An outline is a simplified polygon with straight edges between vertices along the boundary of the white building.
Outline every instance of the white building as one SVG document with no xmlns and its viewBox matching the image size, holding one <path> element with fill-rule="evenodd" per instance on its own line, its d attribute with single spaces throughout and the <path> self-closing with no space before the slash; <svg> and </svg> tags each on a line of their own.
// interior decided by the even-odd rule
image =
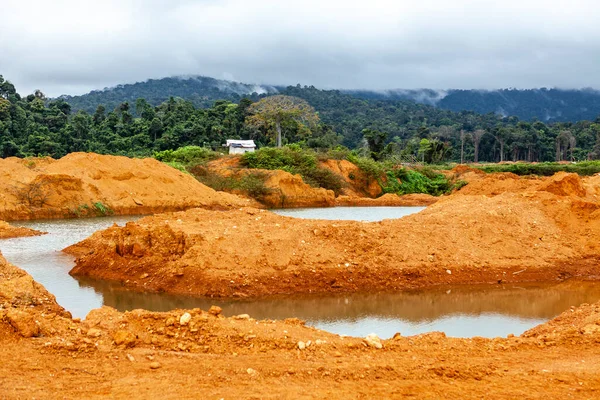
<svg viewBox="0 0 600 400">
<path fill-rule="evenodd" d="M 223 146 L 229 148 L 229 154 L 243 154 L 247 152 L 255 152 L 256 146 L 253 140 L 227 140 L 227 143 Z"/>
</svg>

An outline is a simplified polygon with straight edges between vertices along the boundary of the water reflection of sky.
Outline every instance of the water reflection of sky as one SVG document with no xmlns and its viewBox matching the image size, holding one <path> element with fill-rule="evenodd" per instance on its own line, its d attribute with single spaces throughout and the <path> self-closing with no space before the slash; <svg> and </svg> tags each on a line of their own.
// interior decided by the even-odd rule
<svg viewBox="0 0 600 400">
<path fill-rule="evenodd" d="M 316 321 L 307 320 L 307 323 L 320 329 L 344 335 L 364 337 L 372 332 L 383 338 L 389 338 L 398 332 L 405 336 L 409 336 L 436 331 L 444 332 L 448 337 L 471 337 L 475 336 L 486 337 L 505 337 L 509 334 L 519 335 L 529 329 L 546 321 L 545 319 L 532 319 L 493 314 L 485 314 L 477 316 L 455 315 L 440 318 L 433 321 L 422 323 L 415 323 L 397 318 L 389 318 L 367 317 L 354 320 Z"/>
<path fill-rule="evenodd" d="M 517 335 L 559 314 L 570 307 L 600 300 L 600 284 L 590 282 L 543 285 L 538 284 L 442 287 L 421 291 L 410 291 L 390 293 L 284 296 L 247 301 L 231 301 L 128 291 L 119 284 L 84 278 L 76 279 L 67 274 L 74 264 L 73 258 L 61 252 L 62 249 L 87 237 L 97 230 L 106 228 L 115 223 L 122 225 L 138 217 L 110 217 L 106 218 L 24 222 L 15 224 L 49 232 L 43 236 L 0 240 L 0 250 L 10 262 L 24 269 L 56 296 L 58 302 L 76 317 L 83 318 L 92 309 L 107 305 L 123 311 L 141 308 L 156 311 L 190 308 L 208 309 L 213 304 L 223 307 L 225 315 L 248 314 L 258 319 L 281 319 L 297 317 L 316 327 L 336 333 L 353 336 L 364 336 L 373 332 L 386 339 L 398 332 L 405 336 L 434 331 L 444 331 L 448 336 L 461 337 L 481 336 L 486 337 L 506 336 L 511 333 Z M 366 212 L 375 212 L 370 217 L 377 219 L 395 217 L 407 212 L 394 207 L 395 214 L 386 214 L 386 207 L 372 208 L 359 207 L 355 208 L 337 208 L 310 210 L 313 217 L 334 216 L 336 212 L 349 213 L 356 219 L 364 219 Z"/>
</svg>

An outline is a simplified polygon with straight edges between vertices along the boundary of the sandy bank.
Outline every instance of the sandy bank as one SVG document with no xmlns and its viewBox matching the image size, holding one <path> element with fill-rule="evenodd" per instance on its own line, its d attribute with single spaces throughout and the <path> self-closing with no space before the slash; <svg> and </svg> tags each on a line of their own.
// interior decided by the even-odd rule
<svg viewBox="0 0 600 400">
<path fill-rule="evenodd" d="M 13 238 L 18 237 L 37 236 L 45 234 L 45 232 L 38 231 L 33 229 L 21 227 L 16 227 L 11 225 L 4 221 L 0 221 L 0 239 Z"/>
<path fill-rule="evenodd" d="M 335 222 L 294 219 L 251 208 L 226 212 L 216 212 L 197 209 L 179 213 L 158 215 L 96 233 L 88 239 L 65 250 L 79 257 L 71 274 L 119 281 L 139 290 L 158 291 L 207 296 L 257 296 L 281 293 L 340 292 L 403 289 L 441 284 L 537 281 L 553 281 L 575 276 L 597 279 L 598 244 L 600 238 L 599 205 L 595 196 L 595 178 L 584 182 L 577 175 L 558 174 L 553 177 L 530 183 L 518 178 L 510 178 L 517 189 L 494 195 L 482 195 L 470 190 L 443 198 L 423 211 L 399 220 L 388 220 L 377 223 L 342 221 Z M 495 185 L 507 186 L 507 179 L 489 176 L 477 183 L 487 191 L 494 191 Z"/>
<path fill-rule="evenodd" d="M 532 329 L 520 337 L 455 339 L 436 333 L 369 342 L 362 338 L 344 338 L 307 327 L 299 320 L 273 321 L 257 321 L 246 315 L 225 319 L 217 309 L 174 310 L 170 312 L 156 313 L 139 310 L 121 313 L 107 307 L 91 311 L 84 321 L 71 319 L 55 302 L 53 297 L 21 270 L 6 263 L 0 256 L 0 397 L 7 398 L 214 398 L 355 398 L 390 398 L 410 395 L 425 398 L 545 398 L 595 398 L 600 384 L 600 304 L 586 305 L 568 310 L 556 319 Z"/>
<path fill-rule="evenodd" d="M 0 159 L 0 219 L 9 220 L 19 220 L 45 218 L 56 218 L 103 215 L 111 212 L 117 214 L 143 214 L 187 209 L 193 207 L 203 207 L 213 209 L 224 209 L 257 204 L 251 201 L 229 194 L 215 191 L 201 184 L 192 177 L 153 159 L 133 159 L 124 157 L 101 155 L 90 153 L 72 153 L 58 160 L 47 158 L 20 159 L 16 158 Z"/>
</svg>

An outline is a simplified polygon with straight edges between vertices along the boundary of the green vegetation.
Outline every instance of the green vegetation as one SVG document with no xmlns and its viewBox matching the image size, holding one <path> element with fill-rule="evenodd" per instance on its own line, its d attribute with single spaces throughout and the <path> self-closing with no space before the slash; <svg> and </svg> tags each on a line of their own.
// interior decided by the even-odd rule
<svg viewBox="0 0 600 400">
<path fill-rule="evenodd" d="M 328 172 L 318 168 L 317 160 L 327 157 L 355 161 L 372 179 L 380 179 L 390 171 L 392 165 L 423 163 L 521 161 L 542 163 L 532 167 L 518 166 L 483 167 L 484 170 L 505 170 L 521 174 L 548 174 L 560 170 L 589 174 L 597 172 L 596 165 L 581 162 L 600 158 L 600 120 L 552 123 L 538 121 L 524 122 L 515 117 L 504 117 L 494 114 L 479 114 L 467 111 L 454 112 L 401 99 L 382 100 L 376 96 L 364 100 L 336 90 L 320 90 L 313 87 L 292 86 L 262 95 L 254 94 L 245 99 L 238 93 L 247 93 L 251 86 L 231 84 L 223 92 L 221 82 L 205 78 L 189 81 L 176 79 L 152 81 L 152 85 L 127 85 L 88 96 L 89 102 L 77 112 L 72 112 L 71 98 L 48 99 L 39 91 L 22 98 L 13 85 L 0 76 L 0 157 L 52 156 L 56 158 L 75 151 L 155 157 L 181 170 L 188 166 L 205 163 L 216 157 L 226 139 L 244 138 L 253 140 L 263 149 L 248 158 L 248 163 L 264 169 L 281 169 L 301 174 L 308 183 L 340 192 L 342 184 Z M 271 153 L 264 147 L 291 144 L 307 151 L 284 150 L 279 153 Z M 139 98 L 130 104 L 127 100 L 142 86 L 150 91 L 141 91 L 149 98 Z M 168 87 L 176 88 L 184 98 L 164 97 Z M 578 161 L 575 167 L 557 166 L 550 161 Z M 429 191 L 440 192 L 443 186 L 433 182 Z M 105 105 L 93 103 L 106 99 Z M 412 187 L 428 186 L 421 182 Z"/>
<path fill-rule="evenodd" d="M 234 192 L 240 192 L 260 201 L 264 197 L 269 194 L 271 190 L 264 184 L 268 178 L 267 173 L 253 171 L 241 175 L 233 176 L 223 176 L 200 165 L 197 165 L 189 168 L 191 174 L 199 181 L 207 186 L 219 191 Z"/>
<path fill-rule="evenodd" d="M 339 176 L 327 169 L 319 167 L 317 155 L 313 150 L 306 150 L 296 145 L 292 145 L 281 148 L 263 148 L 253 153 L 247 153 L 242 156 L 241 164 L 249 168 L 273 170 L 283 170 L 293 174 L 300 174 L 305 182 L 314 187 L 320 187 L 334 191 L 336 195 L 340 193 L 343 187 L 343 180 Z"/>
<path fill-rule="evenodd" d="M 583 176 L 590 176 L 600 172 L 600 161 L 587 161 L 583 162 L 566 164 L 562 163 L 554 163 L 550 162 L 544 163 L 533 163 L 496 164 L 490 165 L 478 166 L 474 167 L 489 173 L 498 172 L 509 172 L 518 175 L 530 175 L 549 176 L 562 171 L 572 173 L 576 173 Z"/>
<path fill-rule="evenodd" d="M 399 195 L 407 194 L 422 193 L 438 196 L 451 192 L 456 187 L 444 175 L 422 170 L 412 170 L 404 168 L 386 171 L 387 184 L 382 187 L 385 193 L 395 193 Z"/>
</svg>

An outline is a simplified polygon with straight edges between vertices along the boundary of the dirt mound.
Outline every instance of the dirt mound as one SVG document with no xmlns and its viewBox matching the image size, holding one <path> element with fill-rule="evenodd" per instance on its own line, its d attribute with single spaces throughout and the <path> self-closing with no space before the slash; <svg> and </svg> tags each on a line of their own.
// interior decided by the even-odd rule
<svg viewBox="0 0 600 400">
<path fill-rule="evenodd" d="M 353 197 L 364 197 L 375 198 L 381 195 L 383 191 L 376 179 L 373 179 L 367 176 L 359 167 L 347 160 L 338 160 L 330 159 L 325 161 L 320 162 L 320 166 L 330 170 L 343 178 L 347 186 L 344 190 L 345 195 Z"/>
<path fill-rule="evenodd" d="M 81 255 L 72 274 L 122 281 L 140 289 L 215 296 L 253 296 L 278 293 L 346 291 L 392 289 L 447 283 L 466 283 L 506 281 L 551 280 L 567 276 L 588 276 L 597 257 L 600 230 L 598 204 L 573 196 L 561 197 L 545 191 L 536 190 L 520 193 L 504 192 L 495 196 L 455 195 L 445 197 L 421 212 L 401 219 L 372 223 L 345 221 L 330 222 L 294 219 L 252 209 L 220 213 L 198 210 L 149 217 L 121 228 L 117 227 L 100 232 L 67 250 Z M 497 181 L 500 187 L 516 187 L 529 181 L 503 174 Z M 177 253 L 164 254 L 163 249 L 177 249 Z"/>
<path fill-rule="evenodd" d="M 269 193 L 265 196 L 261 198 L 261 202 L 270 208 L 290 208 L 313 207 L 329 207 L 335 205 L 335 195 L 333 191 L 320 188 L 315 188 L 305 183 L 300 175 L 293 175 L 287 172 L 279 170 L 274 171 L 260 170 L 251 170 L 268 174 L 268 177 L 265 182 L 265 186 L 269 189 Z"/>
<path fill-rule="evenodd" d="M 29 337 L 39 336 L 50 331 L 51 327 L 47 324 L 42 323 L 37 317 L 40 313 L 55 316 L 70 318 L 70 314 L 57 304 L 55 297 L 51 294 L 41 285 L 34 281 L 29 274 L 7 262 L 0 253 L 0 337 L 14 335 Z"/>
<path fill-rule="evenodd" d="M 248 201 L 232 195 L 215 191 L 201 184 L 192 177 L 153 159 L 133 159 L 124 157 L 101 155 L 90 153 L 72 153 L 58 160 L 48 158 L 38 159 L 24 159 L 10 158 L 0 160 L 0 218 L 7 220 L 68 217 L 101 215 L 112 212 L 116 214 L 140 214 L 200 207 L 223 209 L 248 205 Z"/>
<path fill-rule="evenodd" d="M 0 239 L 13 238 L 18 237 L 37 236 L 45 234 L 47 232 L 43 232 L 28 228 L 22 227 L 15 227 L 11 225 L 4 221 L 0 221 Z"/>
<path fill-rule="evenodd" d="M 544 180 L 544 182 L 538 190 L 550 192 L 558 196 L 569 196 L 586 197 L 586 191 L 583 185 L 582 180 L 578 175 L 573 173 L 559 172 L 553 176 Z"/>
<path fill-rule="evenodd" d="M 600 372 L 600 303 L 573 308 L 546 324 L 541 325 L 518 337 L 488 339 L 480 338 L 456 339 L 437 332 L 407 337 L 398 333 L 391 339 L 342 337 L 305 326 L 304 322 L 293 318 L 282 321 L 256 320 L 246 314 L 225 318 L 219 308 L 151 312 L 140 310 L 122 313 L 108 307 L 92 310 L 84 320 L 73 319 L 58 306 L 51 295 L 22 271 L 6 262 L 0 257 L 0 376 L 0 398 L 136 398 L 140 397 L 205 398 L 260 398 L 267 390 L 272 397 L 343 398 L 390 398 L 415 395 L 430 398 L 490 398 L 516 398 L 525 393 L 534 393 L 541 398 L 596 397 Z M 267 217 L 270 213 L 247 209 L 256 217 Z"/>
<path fill-rule="evenodd" d="M 338 196 L 335 200 L 336 206 L 428 206 L 437 202 L 440 198 L 426 194 L 409 194 L 400 196 L 388 193 L 378 198 L 373 199 L 369 198 L 350 196 Z"/>
</svg>

